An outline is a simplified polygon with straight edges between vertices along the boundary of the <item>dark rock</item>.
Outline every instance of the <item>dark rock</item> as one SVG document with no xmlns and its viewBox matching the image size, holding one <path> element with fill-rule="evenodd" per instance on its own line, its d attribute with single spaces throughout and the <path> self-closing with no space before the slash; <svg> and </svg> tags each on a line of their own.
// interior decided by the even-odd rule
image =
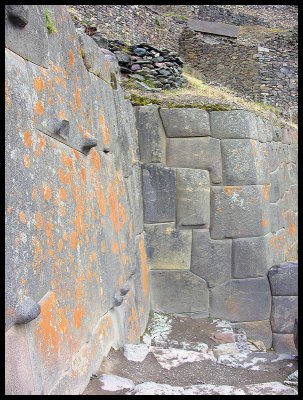
<svg viewBox="0 0 303 400">
<path fill-rule="evenodd" d="M 24 5 L 6 5 L 6 10 L 9 18 L 13 24 L 22 27 L 26 26 L 28 23 L 29 11 L 28 7 L 27 9 Z"/>
<path fill-rule="evenodd" d="M 170 71 L 169 71 L 165 69 L 160 69 L 159 72 L 159 74 L 165 76 L 169 76 L 171 74 Z"/>
<path fill-rule="evenodd" d="M 120 64 L 121 63 L 129 63 L 130 61 L 130 56 L 124 52 L 120 51 L 116 51 L 118 52 L 115 52 L 115 54 Z"/>
<path fill-rule="evenodd" d="M 295 320 L 293 330 L 293 338 L 296 349 L 298 350 L 298 318 L 295 318 Z"/>
<path fill-rule="evenodd" d="M 131 70 L 134 71 L 140 70 L 141 68 L 139 64 L 134 64 L 131 66 Z"/>
<path fill-rule="evenodd" d="M 153 58 L 153 62 L 156 62 L 154 63 L 159 62 L 163 62 L 164 58 L 161 56 Z"/>
<path fill-rule="evenodd" d="M 121 72 L 130 74 L 131 73 L 133 72 L 128 68 L 124 67 L 121 66 L 120 69 Z"/>
<path fill-rule="evenodd" d="M 134 74 L 130 75 L 130 77 L 139 81 L 144 81 L 145 79 L 144 77 L 138 74 Z"/>
<path fill-rule="evenodd" d="M 143 56 L 146 54 L 146 49 L 138 47 L 139 48 L 134 49 L 133 52 L 135 54 L 142 57 Z"/>
<path fill-rule="evenodd" d="M 92 39 L 97 43 L 99 47 L 103 48 L 108 49 L 108 40 L 105 36 L 98 32 L 93 35 L 92 34 Z"/>
</svg>

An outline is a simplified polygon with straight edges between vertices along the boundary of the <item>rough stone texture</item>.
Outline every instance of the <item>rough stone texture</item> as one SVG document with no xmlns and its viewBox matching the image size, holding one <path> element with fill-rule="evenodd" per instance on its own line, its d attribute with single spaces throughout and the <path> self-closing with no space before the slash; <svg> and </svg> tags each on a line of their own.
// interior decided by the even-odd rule
<svg viewBox="0 0 303 400">
<path fill-rule="evenodd" d="M 273 347 L 277 353 L 288 354 L 296 355 L 297 351 L 295 347 L 292 334 L 283 334 L 273 333 Z"/>
<path fill-rule="evenodd" d="M 32 369 L 28 345 L 24 326 L 12 326 L 5 335 L 5 393 L 13 395 L 33 395 L 35 391 L 32 373 Z"/>
<path fill-rule="evenodd" d="M 153 310 L 165 313 L 203 313 L 205 317 L 208 316 L 208 301 L 209 295 L 206 282 L 201 278 L 188 271 L 151 271 L 151 306 Z"/>
<path fill-rule="evenodd" d="M 176 171 L 176 191 L 177 213 L 177 226 L 189 226 L 202 225 L 206 228 L 209 227 L 210 209 L 210 191 L 209 172 L 195 169 L 184 169 L 178 168 Z"/>
<path fill-rule="evenodd" d="M 270 232 L 270 221 L 268 195 L 268 186 L 264 185 L 256 185 L 254 186 L 220 186 L 211 188 L 211 220 L 212 222 L 210 230 L 211 236 L 214 239 L 235 238 L 257 236 L 262 236 Z"/>
<path fill-rule="evenodd" d="M 233 239 L 232 248 L 232 274 L 233 278 L 252 278 L 265 275 L 271 266 L 271 259 L 268 245 L 268 241 L 272 234 L 267 235 L 262 237 L 254 237 Z"/>
<path fill-rule="evenodd" d="M 170 168 L 165 168 L 164 166 L 155 164 L 145 164 L 142 168 L 143 194 L 143 199 L 144 221 L 146 223 L 168 222 L 175 221 L 176 215 L 176 182 L 175 171 Z"/>
<path fill-rule="evenodd" d="M 48 68 L 48 52 L 49 50 L 48 35 L 44 13 L 45 6 L 41 5 L 32 5 L 34 6 L 24 5 L 24 9 L 28 12 L 28 24 L 22 27 L 14 25 L 8 15 L 8 11 L 6 8 L 5 17 L 5 46 L 25 59 L 43 67 Z"/>
<path fill-rule="evenodd" d="M 189 168 L 209 170 L 211 179 L 213 183 L 222 183 L 222 169 L 221 162 L 220 141 L 213 138 L 206 137 L 204 138 L 171 138 L 167 139 L 167 148 L 166 159 L 167 165 L 172 167 Z"/>
<path fill-rule="evenodd" d="M 15 318 L 15 323 L 19 324 L 23 324 L 28 323 L 34 319 L 37 318 L 41 311 L 40 305 L 37 303 L 32 299 L 27 297 L 21 303 L 17 305 L 15 312 L 16 320 Z"/>
<path fill-rule="evenodd" d="M 273 266 L 268 272 L 268 277 L 271 288 L 271 292 L 273 296 L 298 296 L 298 262 L 287 262 L 283 263 Z"/>
<path fill-rule="evenodd" d="M 210 112 L 210 118 L 211 124 L 212 136 L 219 139 L 259 139 L 257 126 L 256 117 L 253 113 L 246 111 L 231 110 L 233 111 L 214 111 Z"/>
<path fill-rule="evenodd" d="M 222 160 L 223 172 L 223 185 L 246 185 L 265 184 L 269 183 L 269 170 L 268 159 L 263 155 L 261 143 L 255 140 L 245 139 L 238 140 L 232 139 L 221 140 Z"/>
<path fill-rule="evenodd" d="M 209 33 L 217 35 L 225 36 L 230 37 L 237 37 L 239 28 L 236 26 L 231 25 L 218 22 L 218 23 L 203 21 L 196 19 L 191 19 L 189 20 L 188 21 L 188 27 L 193 30 L 195 31 Z"/>
<path fill-rule="evenodd" d="M 146 236 L 146 249 L 148 260 L 148 265 L 150 269 L 183 269 L 190 270 L 191 252 L 192 231 L 180 230 L 175 229 L 174 223 L 161 224 L 149 225 L 145 225 L 144 228 Z"/>
<path fill-rule="evenodd" d="M 269 284 L 267 278 L 253 278 L 249 279 L 236 279 L 228 281 L 225 283 L 217 286 L 210 291 L 210 315 L 215 318 L 223 318 L 235 322 L 245 322 L 269 319 L 271 306 L 271 296 Z"/>
<path fill-rule="evenodd" d="M 192 253 L 191 260 L 191 271 L 195 274 L 203 278 L 207 283 L 210 288 L 221 284 L 231 279 L 231 262 L 232 240 L 213 240 L 210 238 L 208 230 L 198 230 L 194 229 L 193 232 Z"/>
<path fill-rule="evenodd" d="M 160 108 L 160 114 L 167 137 L 181 137 L 204 136 L 210 136 L 209 112 L 204 110 L 191 108 L 192 109 L 176 108 Z"/>
<path fill-rule="evenodd" d="M 271 320 L 272 331 L 276 333 L 292 333 L 295 319 L 298 317 L 298 296 L 272 296 L 272 306 L 271 315 L 270 322 Z"/>
<path fill-rule="evenodd" d="M 272 344 L 272 334 L 271 325 L 269 320 L 264 320 L 262 321 L 245 322 L 237 323 L 232 323 L 232 327 L 234 328 L 238 328 L 243 329 L 246 333 L 248 339 L 259 340 L 263 342 L 266 348 L 267 349 L 271 348 Z"/>
<path fill-rule="evenodd" d="M 138 134 L 139 147 L 140 155 L 140 160 L 143 162 L 165 163 L 166 153 L 166 138 L 164 129 L 159 114 L 158 107 L 154 105 L 149 106 L 135 107 L 136 119 L 136 123 Z"/>
</svg>

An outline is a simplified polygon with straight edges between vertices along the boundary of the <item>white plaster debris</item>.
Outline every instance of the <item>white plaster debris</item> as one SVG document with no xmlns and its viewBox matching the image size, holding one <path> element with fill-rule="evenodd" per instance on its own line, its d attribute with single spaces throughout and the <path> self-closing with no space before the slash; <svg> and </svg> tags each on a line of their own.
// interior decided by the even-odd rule
<svg viewBox="0 0 303 400">
<path fill-rule="evenodd" d="M 169 370 L 178 366 L 185 363 L 194 362 L 204 360 L 210 360 L 214 362 L 217 361 L 211 350 L 207 353 L 192 351 L 181 349 L 172 348 L 164 349 L 160 347 L 155 346 L 151 346 L 150 350 L 154 355 L 161 367 Z"/>
<path fill-rule="evenodd" d="M 213 350 L 215 356 L 218 357 L 225 355 L 232 354 L 236 354 L 240 352 L 240 351 L 238 348 L 236 343 L 224 343 L 217 345 Z"/>
<path fill-rule="evenodd" d="M 145 382 L 143 383 L 138 385 L 131 391 L 129 391 L 125 394 L 130 395 L 184 395 L 184 389 L 181 387 L 172 386 L 167 384 L 160 384 L 153 382 Z"/>
<path fill-rule="evenodd" d="M 284 395 L 297 395 L 298 393 L 296 390 L 279 382 L 268 382 L 264 383 L 252 384 L 244 386 L 244 391 L 245 389 L 246 394 L 257 395 L 266 395 L 264 394 L 275 395 L 279 394 Z"/>
<path fill-rule="evenodd" d="M 172 320 L 167 316 L 162 314 L 156 313 L 154 313 L 152 320 L 148 327 L 149 335 L 151 338 L 152 342 L 156 344 L 165 343 L 172 329 L 171 324 Z"/>
<path fill-rule="evenodd" d="M 109 391 L 117 391 L 125 389 L 132 389 L 136 386 L 132 380 L 118 376 L 114 375 L 107 374 L 103 374 L 98 378 L 99 380 L 102 384 L 102 389 Z"/>
<path fill-rule="evenodd" d="M 219 364 L 223 364 L 234 368 L 243 368 L 251 370 L 260 370 L 260 367 L 255 364 L 259 363 L 263 363 L 267 361 L 267 359 L 265 358 L 259 357 L 255 357 L 249 360 L 250 361 L 245 361 L 249 354 L 252 354 L 249 352 L 245 353 L 242 353 L 225 355 L 219 356 L 217 361 Z"/>
<path fill-rule="evenodd" d="M 189 350 L 196 351 L 204 353 L 207 353 L 209 348 L 209 347 L 206 343 L 200 342 L 193 343 L 191 342 L 181 342 L 180 344 L 184 350 Z"/>
<path fill-rule="evenodd" d="M 151 337 L 150 335 L 146 333 L 143 337 L 143 343 L 144 343 L 149 346 L 151 345 Z"/>
<path fill-rule="evenodd" d="M 142 362 L 146 357 L 149 352 L 149 346 L 143 343 L 135 345 L 136 344 L 125 344 L 124 347 L 124 351 L 123 353 L 126 358 L 130 361 Z"/>
<path fill-rule="evenodd" d="M 233 329 L 229 321 L 226 320 L 214 319 L 213 322 L 216 323 L 216 327 L 219 328 L 223 328 L 219 330 L 222 332 L 233 332 Z"/>
<path fill-rule="evenodd" d="M 281 360 L 294 360 L 295 358 L 294 356 L 289 354 L 285 354 L 281 353 L 282 354 L 278 354 L 277 358 L 276 358 L 270 361 L 273 362 L 277 362 Z"/>
</svg>

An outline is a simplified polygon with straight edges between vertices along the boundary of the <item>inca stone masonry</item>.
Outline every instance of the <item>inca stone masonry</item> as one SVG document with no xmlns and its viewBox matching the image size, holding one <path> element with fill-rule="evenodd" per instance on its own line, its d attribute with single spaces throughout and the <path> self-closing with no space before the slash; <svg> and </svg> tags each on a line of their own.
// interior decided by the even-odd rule
<svg viewBox="0 0 303 400">
<path fill-rule="evenodd" d="M 285 126 L 275 126 L 246 111 L 208 112 L 198 109 L 160 109 L 155 106 L 132 107 L 120 86 L 119 68 L 115 57 L 97 45 L 91 38 L 76 31 L 65 6 L 7 6 L 5 23 L 6 35 L 5 93 L 6 123 L 5 196 L 6 257 L 5 274 L 6 350 L 6 394 L 81 394 L 111 347 L 118 349 L 126 343 L 138 343 L 146 327 L 150 309 L 171 313 L 224 318 L 245 327 L 252 337 L 263 339 L 267 347 L 292 350 L 291 334 L 297 299 L 297 264 L 286 262 L 296 258 L 297 228 L 297 132 Z M 47 29 L 45 12 L 51 22 L 52 29 Z"/>
</svg>

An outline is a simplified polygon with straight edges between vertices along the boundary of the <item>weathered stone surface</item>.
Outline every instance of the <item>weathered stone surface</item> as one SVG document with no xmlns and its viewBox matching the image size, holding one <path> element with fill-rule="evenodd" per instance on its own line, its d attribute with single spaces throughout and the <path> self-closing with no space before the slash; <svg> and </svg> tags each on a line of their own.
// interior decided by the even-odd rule
<svg viewBox="0 0 303 400">
<path fill-rule="evenodd" d="M 201 32 L 209 33 L 217 35 L 221 35 L 231 37 L 237 37 L 239 28 L 235 25 L 227 24 L 219 22 L 213 22 L 203 21 L 199 19 L 189 19 L 187 22 L 190 29 Z"/>
<path fill-rule="evenodd" d="M 169 223 L 165 224 L 161 224 L 149 225 L 150 224 L 145 225 L 144 228 L 146 236 L 146 247 L 149 269 L 183 269 L 190 270 L 191 251 L 191 246 L 192 234 L 191 230 L 176 230 L 174 223 Z"/>
<path fill-rule="evenodd" d="M 276 333 L 292 333 L 295 319 L 298 317 L 298 296 L 272 296 L 272 306 L 271 315 L 270 322 L 271 320 L 272 331 Z"/>
<path fill-rule="evenodd" d="M 170 168 L 166 168 L 161 165 L 153 164 L 144 164 L 142 170 L 143 192 L 143 200 L 144 222 L 149 223 L 166 222 L 175 221 L 176 215 L 176 182 L 175 171 Z"/>
<path fill-rule="evenodd" d="M 270 213 L 271 227 L 271 231 L 272 233 L 276 233 L 280 228 L 279 227 L 279 220 L 278 211 L 278 207 L 276 203 L 270 203 Z"/>
<path fill-rule="evenodd" d="M 141 183 L 142 181 L 142 172 L 140 164 L 137 161 L 132 167 L 132 171 L 130 175 L 126 180 L 126 184 L 129 198 L 131 207 L 131 213 L 130 217 L 133 221 L 134 234 L 136 235 L 140 234 L 143 230 L 143 203 Z"/>
<path fill-rule="evenodd" d="M 187 108 L 189 109 L 181 108 L 160 108 L 160 114 L 167 137 L 182 137 L 205 136 L 210 136 L 209 113 L 206 111 L 201 109 Z"/>
<path fill-rule="evenodd" d="M 281 188 L 279 182 L 279 170 L 273 171 L 275 172 L 270 173 L 270 181 L 269 194 L 270 201 L 271 203 L 275 203 L 280 199 L 281 195 Z"/>
<path fill-rule="evenodd" d="M 210 288 L 211 287 L 222 284 L 226 281 L 231 279 L 231 262 L 232 240 L 213 240 L 210 238 L 208 230 L 198 230 L 194 229 L 193 232 L 192 255 L 191 260 L 191 271 L 205 280 Z"/>
<path fill-rule="evenodd" d="M 269 190 L 268 185 L 255 185 L 253 186 L 213 186 L 211 189 L 211 225 L 210 232 L 213 239 L 235 238 L 246 237 L 252 237 L 262 236 L 269 233 L 270 229 L 269 194 Z"/>
<path fill-rule="evenodd" d="M 208 305 L 209 295 L 206 282 L 201 278 L 188 271 L 151 271 L 151 306 L 153 310 L 168 313 L 204 313 L 206 318 L 208 315 Z"/>
<path fill-rule="evenodd" d="M 283 334 L 273 333 L 273 347 L 276 352 L 284 354 L 289 354 L 296 355 L 297 351 L 295 347 L 292 334 Z"/>
<path fill-rule="evenodd" d="M 165 152 L 166 154 L 166 138 L 165 133 L 159 113 L 157 106 L 153 105 L 149 106 L 135 107 L 136 123 L 138 134 L 139 147 L 140 155 L 140 160 L 147 163 L 150 162 L 156 162 L 165 163 L 166 159 Z"/>
<path fill-rule="evenodd" d="M 25 59 L 43 67 L 48 68 L 48 36 L 44 11 L 47 6 L 39 5 L 23 5 L 24 12 L 28 14 L 28 23 L 23 26 L 19 26 L 14 24 L 9 16 L 10 11 L 6 9 L 5 16 L 5 46 Z"/>
<path fill-rule="evenodd" d="M 268 151 L 269 155 L 268 154 L 269 166 L 269 171 L 272 172 L 276 171 L 280 164 L 279 163 L 279 158 L 278 154 L 279 144 L 278 142 L 272 142 L 267 144 Z"/>
<path fill-rule="evenodd" d="M 270 251 L 272 255 L 272 265 L 278 264 L 283 262 L 285 261 L 286 251 L 287 244 L 286 239 L 285 229 L 283 228 L 279 229 L 276 233 L 275 232 L 269 240 L 269 245 Z"/>
<path fill-rule="evenodd" d="M 32 299 L 28 297 L 26 297 L 23 301 L 18 304 L 15 311 L 15 317 L 16 315 L 15 323 L 19 324 L 23 324 L 28 323 L 34 319 L 37 318 L 41 311 L 41 306 Z"/>
<path fill-rule="evenodd" d="M 13 326 L 5 333 L 5 393 L 12 395 L 31 395 L 36 394 L 35 390 L 30 356 L 25 329 L 25 326 Z"/>
<path fill-rule="evenodd" d="M 176 185 L 177 207 L 177 224 L 183 226 L 189 226 L 202 225 L 205 227 L 209 227 L 210 209 L 210 191 L 209 172 L 201 170 L 193 169 L 178 168 L 176 171 Z"/>
<path fill-rule="evenodd" d="M 290 158 L 289 160 L 294 163 L 297 164 L 298 160 L 298 146 L 295 144 L 291 144 L 289 147 L 289 154 Z"/>
<path fill-rule="evenodd" d="M 223 139 L 221 142 L 222 157 L 223 177 L 223 185 L 238 185 L 261 184 L 269 183 L 269 170 L 268 159 L 264 157 L 262 144 L 256 140 L 244 139 L 239 140 L 235 139 Z"/>
<path fill-rule="evenodd" d="M 256 121 L 256 117 L 253 113 L 246 111 L 233 110 L 231 111 L 214 111 L 210 112 L 210 118 L 211 124 L 212 136 L 219 139 L 254 139 L 258 140 L 258 129 Z"/>
<path fill-rule="evenodd" d="M 292 163 L 288 163 L 290 164 L 287 164 L 288 169 L 288 173 L 289 181 L 290 185 L 297 184 L 298 182 L 298 168 L 297 164 Z"/>
<path fill-rule="evenodd" d="M 267 349 L 271 348 L 272 344 L 272 334 L 271 325 L 269 320 L 262 320 L 260 321 L 245 322 L 237 323 L 232 323 L 232 327 L 234 328 L 238 328 L 243 329 L 246 333 L 248 339 L 261 340 L 264 344 L 266 348 Z"/>
<path fill-rule="evenodd" d="M 265 275 L 271 266 L 271 259 L 268 248 L 268 241 L 271 236 L 270 232 L 267 236 L 233 239 L 232 250 L 232 272 L 233 278 L 252 278 Z"/>
<path fill-rule="evenodd" d="M 268 272 L 268 278 L 270 283 L 272 295 L 275 296 L 298 296 L 298 262 L 286 262 L 273 266 Z"/>
<path fill-rule="evenodd" d="M 220 141 L 213 138 L 205 137 L 203 138 L 171 138 L 167 139 L 167 151 L 166 155 L 167 161 L 167 165 L 172 167 L 189 168 L 209 170 L 211 179 L 213 183 L 222 183 L 222 169 L 221 160 Z"/>
<path fill-rule="evenodd" d="M 223 318 L 235 322 L 245 322 L 269 319 L 271 306 L 271 298 L 270 287 L 267 278 L 252 278 L 248 279 L 236 279 L 228 281 L 221 285 L 217 286 L 210 291 L 210 315 L 215 318 Z"/>
</svg>

